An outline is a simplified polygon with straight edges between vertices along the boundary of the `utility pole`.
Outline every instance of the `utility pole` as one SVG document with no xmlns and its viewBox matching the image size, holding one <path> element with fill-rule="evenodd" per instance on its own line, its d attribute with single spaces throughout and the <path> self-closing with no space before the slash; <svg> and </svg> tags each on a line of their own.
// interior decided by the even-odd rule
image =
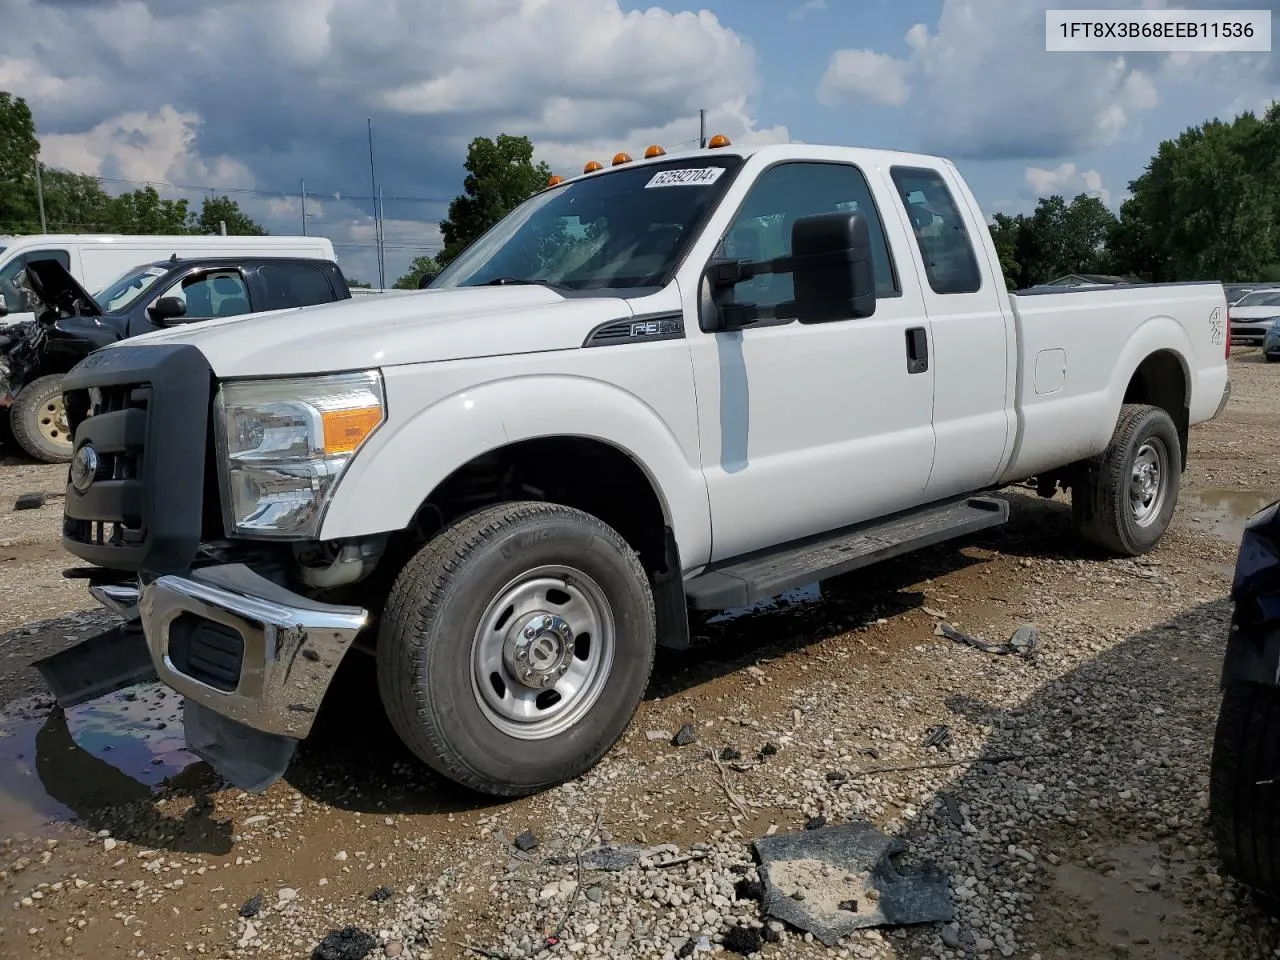
<svg viewBox="0 0 1280 960">
<path fill-rule="evenodd" d="M 307 224 L 305 179 L 301 179 L 301 192 L 302 232 L 302 236 L 307 236 Z"/>
<path fill-rule="evenodd" d="M 372 200 L 378 263 L 379 267 L 379 289 L 385 289 L 385 278 L 383 264 L 382 228 L 379 214 L 378 201 L 379 195 L 376 176 L 371 118 L 368 118 L 368 136 L 371 171 Z"/>
<path fill-rule="evenodd" d="M 700 109 L 700 149 L 706 149 L 707 145 L 706 124 L 706 109 Z"/>
<path fill-rule="evenodd" d="M 385 288 L 385 247 L 382 229 L 380 227 L 379 238 L 379 271 L 383 290 Z M 383 189 L 381 185 L 378 188 L 378 201 L 379 223 L 385 227 L 385 210 L 383 202 Z"/>
<path fill-rule="evenodd" d="M 35 164 L 35 173 L 37 188 L 39 210 L 42 234 L 48 234 L 45 210 L 41 169 L 41 165 L 37 157 Z"/>
<path fill-rule="evenodd" d="M 219 226 L 220 234 L 223 238 L 227 236 L 227 229 L 226 224 L 224 220 L 219 220 Z"/>
</svg>

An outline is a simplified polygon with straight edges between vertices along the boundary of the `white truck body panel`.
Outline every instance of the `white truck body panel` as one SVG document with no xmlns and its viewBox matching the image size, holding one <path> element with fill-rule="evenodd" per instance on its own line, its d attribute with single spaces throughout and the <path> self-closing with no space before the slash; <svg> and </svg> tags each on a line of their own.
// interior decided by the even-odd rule
<svg viewBox="0 0 1280 960">
<path fill-rule="evenodd" d="M 686 577 L 715 561 L 965 493 L 996 487 L 1065 465 L 1106 448 L 1133 372 L 1154 351 L 1172 351 L 1188 378 L 1192 424 L 1214 415 L 1228 381 L 1224 352 L 1226 302 L 1220 284 L 1105 287 L 1011 297 L 975 198 L 951 163 L 937 158 L 888 151 L 790 144 L 742 151 L 746 161 L 664 289 L 644 297 L 563 295 L 543 286 L 468 287 L 423 291 L 219 320 L 134 338 L 130 344 L 173 341 L 197 344 L 220 378 L 291 376 L 378 367 L 386 380 L 388 420 L 362 447 L 327 507 L 323 540 L 403 529 L 438 482 L 477 455 L 520 440 L 559 435 L 597 438 L 628 453 L 650 478 L 674 530 Z M 880 299 L 871 318 L 823 324 L 778 323 L 713 334 L 699 329 L 699 284 L 704 269 L 762 172 L 788 160 L 853 165 L 866 177 L 896 268 L 901 295 Z M 941 176 L 964 220 L 983 282 L 975 293 L 935 293 L 890 172 L 895 167 L 915 168 Z M 684 317 L 683 337 L 584 349 L 590 333 L 606 322 L 673 314 Z M 904 333 L 915 326 L 927 330 L 929 369 L 910 376 L 904 362 Z"/>
<path fill-rule="evenodd" d="M 6 275 L 6 268 L 19 258 L 29 254 L 62 253 L 71 276 L 91 293 L 96 293 L 127 271 L 144 263 L 166 259 L 176 253 L 180 258 L 262 256 L 297 257 L 335 260 L 332 242 L 324 237 L 294 236 L 97 235 L 70 234 L 66 235 L 34 235 L 6 238 L 0 245 L 0 276 Z M 15 311 L 3 319 L 5 324 L 31 320 L 32 314 Z M 7 292 L 0 286 L 0 294 Z"/>
</svg>

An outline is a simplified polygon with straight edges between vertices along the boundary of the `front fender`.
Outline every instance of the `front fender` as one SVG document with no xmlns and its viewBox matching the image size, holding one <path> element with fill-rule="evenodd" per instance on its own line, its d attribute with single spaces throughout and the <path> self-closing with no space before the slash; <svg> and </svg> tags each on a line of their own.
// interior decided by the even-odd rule
<svg viewBox="0 0 1280 960">
<path fill-rule="evenodd" d="M 369 535 L 406 528 L 427 496 L 450 474 L 477 456 L 516 442 L 552 436 L 572 436 L 601 440 L 628 455 L 646 473 L 662 504 L 667 523 L 673 528 L 685 569 L 705 563 L 710 553 L 711 533 L 708 491 L 694 451 L 686 452 L 671 427 L 647 400 L 614 384 L 576 374 L 543 374 L 504 378 L 453 392 L 412 413 L 400 413 L 397 403 L 410 397 L 413 389 L 397 382 L 398 370 L 387 371 L 389 422 L 377 431 L 352 462 L 328 508 L 320 533 L 323 540 Z M 407 376 L 432 376 L 428 371 Z"/>
</svg>

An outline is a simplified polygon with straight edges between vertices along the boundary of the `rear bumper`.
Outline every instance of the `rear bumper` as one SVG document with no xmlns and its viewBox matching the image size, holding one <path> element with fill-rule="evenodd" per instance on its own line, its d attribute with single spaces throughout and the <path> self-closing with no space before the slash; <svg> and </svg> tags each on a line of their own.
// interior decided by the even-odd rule
<svg viewBox="0 0 1280 960">
<path fill-rule="evenodd" d="M 212 712 L 258 732 L 299 740 L 307 735 L 338 665 L 369 617 L 364 609 L 322 604 L 293 593 L 237 564 L 198 569 L 188 577 L 164 576 L 142 587 L 137 606 L 157 675 L 165 684 Z"/>
</svg>

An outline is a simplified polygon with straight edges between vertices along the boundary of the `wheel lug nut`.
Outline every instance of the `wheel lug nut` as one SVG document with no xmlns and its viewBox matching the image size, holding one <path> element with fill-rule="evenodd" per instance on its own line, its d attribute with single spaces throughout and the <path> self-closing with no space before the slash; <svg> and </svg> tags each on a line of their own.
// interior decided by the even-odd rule
<svg viewBox="0 0 1280 960">
<path fill-rule="evenodd" d="M 525 628 L 524 633 L 525 638 L 530 639 L 534 637 L 535 633 L 534 629 L 531 625 Z"/>
</svg>

